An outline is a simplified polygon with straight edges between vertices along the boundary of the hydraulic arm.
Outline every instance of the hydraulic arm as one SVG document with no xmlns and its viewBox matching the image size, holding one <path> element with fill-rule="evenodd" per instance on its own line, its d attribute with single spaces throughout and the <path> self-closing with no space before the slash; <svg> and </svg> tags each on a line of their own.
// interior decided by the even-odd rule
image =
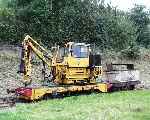
<svg viewBox="0 0 150 120">
<path fill-rule="evenodd" d="M 33 52 L 42 60 L 45 65 L 46 63 L 49 68 L 51 67 L 52 57 L 47 51 L 46 49 L 45 49 L 41 46 L 32 38 L 28 35 L 27 35 L 23 41 L 22 45 L 22 49 L 21 58 L 20 71 L 18 72 L 23 73 L 24 77 L 23 80 L 24 78 L 24 84 L 27 85 L 31 83 L 31 70 L 32 64 L 31 66 L 32 54 Z"/>
</svg>

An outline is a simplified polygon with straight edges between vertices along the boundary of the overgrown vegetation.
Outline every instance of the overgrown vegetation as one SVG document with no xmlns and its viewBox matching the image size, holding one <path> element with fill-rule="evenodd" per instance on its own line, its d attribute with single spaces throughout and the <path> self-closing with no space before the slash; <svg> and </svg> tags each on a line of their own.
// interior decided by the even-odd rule
<svg viewBox="0 0 150 120">
<path fill-rule="evenodd" d="M 50 0 L 1 0 L 0 5 L 1 6 L 0 13 L 0 42 L 12 44 L 20 44 L 25 34 L 28 34 L 45 44 L 50 46 L 56 42 L 60 42 L 67 39 L 73 41 L 78 41 L 91 43 L 95 43 L 102 50 L 108 49 L 118 51 L 122 50 L 126 50 L 126 53 L 132 56 L 132 52 L 139 52 L 137 51 L 132 51 L 131 54 L 129 48 L 138 46 L 136 45 L 148 48 L 150 44 L 150 30 L 149 26 L 148 26 L 150 22 L 149 17 L 149 11 L 145 7 L 140 5 L 136 5 L 130 12 L 126 12 L 118 10 L 118 9 L 111 6 L 109 4 L 105 5 L 103 0 L 54 0 L 56 1 Z M 135 56 L 138 53 L 134 53 Z"/>
<path fill-rule="evenodd" d="M 17 104 L 16 108 L 8 110 L 4 110 L 0 111 L 0 119 L 3 120 L 42 120 L 94 120 L 149 120 L 150 118 L 149 113 L 150 115 L 150 101 L 149 103 L 150 96 L 149 91 L 130 91 L 126 92 L 122 92 L 107 94 L 95 94 L 84 96 L 77 96 L 69 97 L 62 99 L 57 99 L 53 100 L 43 101 L 37 103 L 27 104 Z"/>
</svg>

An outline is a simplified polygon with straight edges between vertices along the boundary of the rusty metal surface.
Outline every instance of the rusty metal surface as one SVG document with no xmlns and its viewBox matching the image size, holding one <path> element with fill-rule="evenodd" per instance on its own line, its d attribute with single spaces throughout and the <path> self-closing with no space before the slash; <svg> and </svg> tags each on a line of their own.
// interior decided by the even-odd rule
<svg viewBox="0 0 150 120">
<path fill-rule="evenodd" d="M 113 63 L 105 65 L 107 66 L 107 70 L 105 72 L 105 81 L 108 81 L 110 83 L 120 83 L 136 81 L 140 81 L 140 74 L 139 70 L 134 69 L 134 65 L 132 64 L 111 64 Z"/>
<path fill-rule="evenodd" d="M 106 72 L 106 81 L 107 79 L 110 83 L 123 82 L 136 81 L 140 81 L 140 74 L 138 70 L 129 70 L 127 71 L 116 71 Z"/>
</svg>

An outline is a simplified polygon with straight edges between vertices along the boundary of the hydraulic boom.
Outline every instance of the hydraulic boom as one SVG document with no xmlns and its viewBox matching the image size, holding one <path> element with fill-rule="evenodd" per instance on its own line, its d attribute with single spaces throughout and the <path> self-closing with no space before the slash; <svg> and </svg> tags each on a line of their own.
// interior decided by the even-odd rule
<svg viewBox="0 0 150 120">
<path fill-rule="evenodd" d="M 32 55 L 33 51 L 43 62 L 43 63 L 47 64 L 47 65 L 50 69 L 51 65 L 52 57 L 46 50 L 46 49 L 41 46 L 32 38 L 28 35 L 27 35 L 23 41 L 22 45 L 22 49 L 21 58 L 20 71 L 18 72 L 23 73 L 24 79 L 23 77 L 25 85 L 27 85 L 31 83 L 31 70 L 32 64 L 31 66 Z"/>
</svg>

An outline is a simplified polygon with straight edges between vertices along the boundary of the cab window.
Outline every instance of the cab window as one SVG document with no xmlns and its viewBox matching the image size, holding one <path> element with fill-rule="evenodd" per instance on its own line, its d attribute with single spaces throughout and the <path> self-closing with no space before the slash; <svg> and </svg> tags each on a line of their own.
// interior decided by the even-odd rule
<svg viewBox="0 0 150 120">
<path fill-rule="evenodd" d="M 88 49 L 88 47 L 83 45 L 74 45 L 73 48 L 73 56 L 77 58 L 87 58 L 88 56 L 88 52 L 89 54 Z"/>
</svg>

